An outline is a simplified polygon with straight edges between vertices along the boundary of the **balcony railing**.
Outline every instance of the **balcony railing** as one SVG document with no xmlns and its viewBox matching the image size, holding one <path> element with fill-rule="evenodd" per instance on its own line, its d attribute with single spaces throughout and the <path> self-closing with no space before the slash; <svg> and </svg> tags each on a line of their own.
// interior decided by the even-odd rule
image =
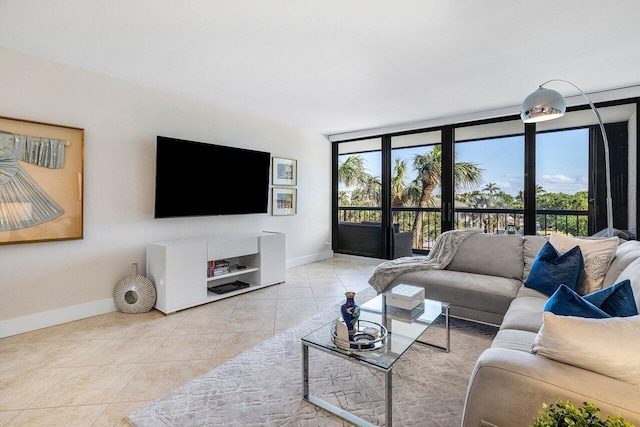
<svg viewBox="0 0 640 427">
<path fill-rule="evenodd" d="M 520 209 L 487 208 L 483 209 L 469 208 L 456 208 L 454 214 L 455 228 L 482 228 L 486 233 L 500 234 L 504 233 L 507 225 L 514 225 L 522 234 L 524 221 L 524 211 Z M 419 251 L 428 251 L 441 233 L 441 212 L 439 208 L 396 207 L 392 209 L 393 223 L 398 225 L 400 231 L 409 231 L 413 229 L 417 213 L 422 216 L 422 239 L 413 243 L 413 249 Z M 547 235 L 555 231 L 576 236 L 588 236 L 588 211 L 578 210 L 537 210 L 536 215 L 536 234 Z M 381 222 L 381 208 L 353 207 L 339 207 L 339 220 L 349 222 Z"/>
</svg>

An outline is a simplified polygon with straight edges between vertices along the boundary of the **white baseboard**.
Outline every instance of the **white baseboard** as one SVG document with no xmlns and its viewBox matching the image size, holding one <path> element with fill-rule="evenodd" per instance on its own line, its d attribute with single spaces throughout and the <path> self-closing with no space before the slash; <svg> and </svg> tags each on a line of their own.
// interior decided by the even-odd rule
<svg viewBox="0 0 640 427">
<path fill-rule="evenodd" d="M 115 311 L 117 310 L 114 301 L 110 298 L 73 306 L 34 314 L 6 320 L 0 321 L 0 338 L 2 338 L 18 334 L 61 324 Z"/>
<path fill-rule="evenodd" d="M 322 260 L 332 258 L 333 256 L 333 251 L 330 250 L 306 256 L 293 259 L 287 259 L 286 264 L 286 268 L 290 268 L 295 267 Z"/>
<path fill-rule="evenodd" d="M 387 259 L 383 259 L 367 257 L 337 253 L 332 256 L 339 258 L 344 258 L 356 260 L 362 262 L 363 262 L 374 265 L 378 265 L 383 262 L 388 261 Z"/>
<path fill-rule="evenodd" d="M 115 311 L 117 310 L 113 299 L 105 299 L 73 306 L 0 321 L 0 338 L 6 337 L 36 330 L 69 322 Z M 333 251 L 329 250 L 322 252 L 293 259 L 286 260 L 286 268 L 291 268 L 334 257 Z"/>
</svg>

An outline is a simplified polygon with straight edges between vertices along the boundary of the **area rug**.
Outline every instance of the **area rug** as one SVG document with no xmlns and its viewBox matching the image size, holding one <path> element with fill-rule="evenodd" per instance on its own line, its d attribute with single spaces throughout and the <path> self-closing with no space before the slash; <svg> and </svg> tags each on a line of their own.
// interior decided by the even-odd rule
<svg viewBox="0 0 640 427">
<path fill-rule="evenodd" d="M 137 427 L 152 426 L 350 426 L 351 424 L 310 404 L 302 399 L 302 359 L 300 338 L 339 316 L 339 304 L 333 309 L 319 313 L 307 320 L 269 339 L 127 416 L 129 422 Z M 469 378 L 476 360 L 483 350 L 489 347 L 498 329 L 491 327 L 451 318 L 451 352 L 447 353 L 419 344 L 414 344 L 395 364 L 393 370 L 393 424 L 397 426 L 428 426 L 447 427 L 460 425 L 465 395 Z M 312 348 L 309 352 L 310 376 L 310 393 L 377 425 L 384 425 L 384 378 L 382 374 L 344 359 L 329 355 Z M 430 327 L 422 338 L 431 341 L 444 341 L 444 326 L 441 322 Z M 359 304 L 375 296 L 373 290 L 359 293 Z"/>
</svg>

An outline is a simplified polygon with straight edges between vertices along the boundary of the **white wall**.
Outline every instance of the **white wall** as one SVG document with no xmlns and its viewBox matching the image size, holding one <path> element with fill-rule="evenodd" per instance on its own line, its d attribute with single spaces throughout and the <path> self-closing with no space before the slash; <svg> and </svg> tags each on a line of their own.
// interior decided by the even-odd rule
<svg viewBox="0 0 640 427">
<path fill-rule="evenodd" d="M 267 230 L 287 233 L 286 259 L 288 267 L 331 256 L 327 242 L 330 236 L 331 146 L 326 137 L 122 81 L 80 69 L 55 63 L 0 47 L 0 116 L 85 128 L 84 240 L 8 245 L 0 245 L 0 337 L 114 310 L 112 294 L 115 283 L 130 272 L 132 262 L 138 262 L 144 275 L 145 243 L 152 241 L 187 238 L 196 236 Z M 277 217 L 266 214 L 153 220 L 155 147 L 157 135 L 269 151 L 274 156 L 298 159 L 298 215 Z"/>
</svg>

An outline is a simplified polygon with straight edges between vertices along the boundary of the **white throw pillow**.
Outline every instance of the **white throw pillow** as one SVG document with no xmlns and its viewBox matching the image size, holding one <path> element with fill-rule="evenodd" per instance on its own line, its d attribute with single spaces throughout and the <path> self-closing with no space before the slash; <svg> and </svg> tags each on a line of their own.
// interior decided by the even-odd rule
<svg viewBox="0 0 640 427">
<path fill-rule="evenodd" d="M 604 279 L 610 265 L 614 258 L 619 241 L 619 237 L 590 239 L 588 238 L 578 238 L 556 233 L 552 233 L 550 237 L 550 242 L 561 255 L 577 246 L 579 246 L 583 256 L 585 268 L 580 287 L 578 289 L 579 295 L 586 295 L 602 289 Z"/>
<path fill-rule="evenodd" d="M 543 324 L 535 339 L 532 353 L 608 376 L 631 384 L 640 385 L 640 316 L 620 317 L 597 319 L 568 316 L 559 316 L 549 312 L 543 312 Z"/>
</svg>

